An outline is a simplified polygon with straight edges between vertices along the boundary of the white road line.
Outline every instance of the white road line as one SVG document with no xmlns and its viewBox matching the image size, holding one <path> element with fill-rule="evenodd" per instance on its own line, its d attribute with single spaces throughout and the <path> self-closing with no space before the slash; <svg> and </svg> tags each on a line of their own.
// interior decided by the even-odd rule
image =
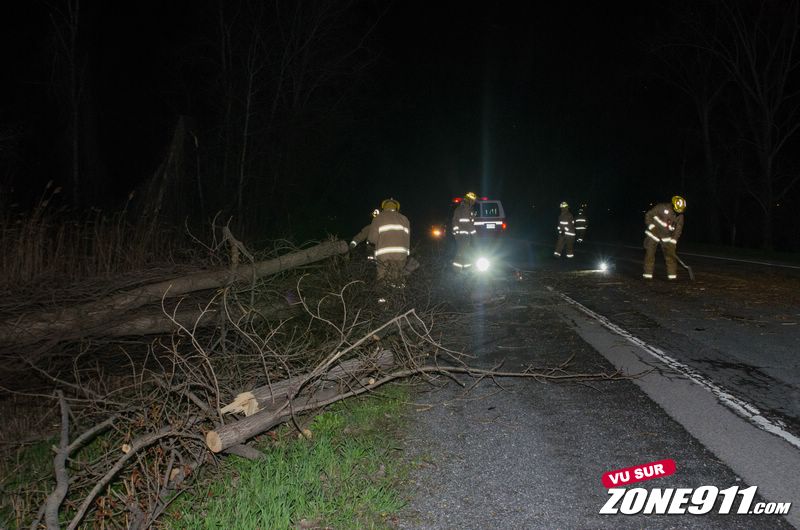
<svg viewBox="0 0 800 530">
<path fill-rule="evenodd" d="M 548 286 L 548 290 L 558 295 L 568 303 L 594 319 L 606 328 L 634 344 L 671 368 L 714 395 L 718 401 L 738 415 L 763 430 L 781 438 L 796 448 L 800 449 L 800 438 L 785 430 L 782 423 L 765 417 L 757 407 L 732 395 L 726 390 L 688 366 L 667 355 L 663 350 L 649 344 L 612 322 L 608 319 L 586 307 L 570 297 Z"/>
<path fill-rule="evenodd" d="M 680 256 L 689 256 L 701 258 L 735 262 L 740 263 L 760 265 L 764 266 L 789 269 L 800 270 L 800 265 L 794 265 L 785 263 L 761 260 L 754 260 L 721 256 L 681 251 Z M 638 250 L 642 250 L 642 245 L 637 246 L 599 242 L 593 242 L 594 245 L 629 249 Z"/>
<path fill-rule="evenodd" d="M 729 261 L 773 267 L 796 269 L 800 270 L 800 266 L 767 261 L 751 260 L 710 255 L 686 252 L 681 252 L 681 256 L 690 256 L 703 258 Z"/>
</svg>

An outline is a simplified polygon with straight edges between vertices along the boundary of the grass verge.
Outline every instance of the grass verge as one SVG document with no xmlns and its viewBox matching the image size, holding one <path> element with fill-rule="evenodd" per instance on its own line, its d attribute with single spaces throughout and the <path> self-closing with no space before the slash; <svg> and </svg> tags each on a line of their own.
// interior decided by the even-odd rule
<svg viewBox="0 0 800 530">
<path fill-rule="evenodd" d="M 0 522 L 0 528 L 22 528 L 29 523 L 28 514 L 36 509 L 43 501 L 54 483 L 52 468 L 53 458 L 52 445 L 58 443 L 58 439 L 52 438 L 14 449 L 3 456 L 0 460 Z M 31 488 L 31 484 L 36 484 L 36 488 Z"/>
<path fill-rule="evenodd" d="M 0 459 L 0 511 L 0 529 L 13 528 L 28 528 L 34 514 L 55 486 L 55 481 L 53 467 L 54 449 L 60 443 L 57 436 L 32 443 L 23 445 L 3 455 Z M 108 441 L 106 437 L 100 436 L 72 454 L 67 464 L 67 470 L 71 477 L 74 472 L 98 458 L 108 450 Z M 66 525 L 74 514 L 75 506 L 62 507 L 61 522 Z M 71 484 L 69 488 L 75 488 L 76 484 Z M 119 489 L 118 484 L 114 484 L 114 488 Z"/>
<path fill-rule="evenodd" d="M 393 386 L 375 395 L 341 402 L 315 417 L 307 427 L 312 432 L 311 439 L 299 438 L 294 428 L 284 427 L 272 436 L 266 436 L 256 446 L 265 453 L 265 458 L 257 462 L 231 457 L 219 468 L 204 478 L 194 492 L 178 499 L 162 523 L 169 528 L 277 529 L 282 528 L 388 528 L 393 516 L 403 505 L 400 486 L 408 467 L 401 461 L 398 440 L 404 421 L 408 391 L 400 386 Z"/>
</svg>

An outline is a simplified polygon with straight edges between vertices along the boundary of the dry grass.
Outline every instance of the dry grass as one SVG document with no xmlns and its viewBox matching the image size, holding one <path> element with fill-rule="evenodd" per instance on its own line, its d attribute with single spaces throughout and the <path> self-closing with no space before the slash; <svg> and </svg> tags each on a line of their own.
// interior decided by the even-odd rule
<svg viewBox="0 0 800 530">
<path fill-rule="evenodd" d="M 0 291 L 9 291 L 31 285 L 73 283 L 88 279 L 144 270 L 158 264 L 175 263 L 177 253 L 178 231 L 169 229 L 150 219 L 136 218 L 127 208 L 115 213 L 93 210 L 80 215 L 51 207 L 60 190 L 49 185 L 37 204 L 30 212 L 20 213 L 5 211 L 0 218 Z"/>
</svg>

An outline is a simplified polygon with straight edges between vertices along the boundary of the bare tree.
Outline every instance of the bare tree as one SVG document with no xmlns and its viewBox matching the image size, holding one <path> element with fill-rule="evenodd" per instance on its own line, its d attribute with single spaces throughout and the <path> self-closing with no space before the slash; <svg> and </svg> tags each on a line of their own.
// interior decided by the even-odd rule
<svg viewBox="0 0 800 530">
<path fill-rule="evenodd" d="M 719 104 L 730 81 L 730 76 L 721 66 L 715 55 L 709 49 L 695 45 L 699 35 L 715 34 L 717 27 L 710 28 L 696 22 L 699 15 L 694 13 L 682 28 L 686 33 L 671 37 L 668 42 L 655 48 L 656 55 L 661 59 L 666 71 L 662 78 L 685 94 L 692 104 L 696 116 L 703 161 L 703 186 L 707 196 L 706 207 L 709 235 L 715 240 L 719 239 L 722 196 L 727 194 L 720 193 L 720 170 L 715 151 L 715 139 L 713 135 L 712 113 Z"/>
<path fill-rule="evenodd" d="M 797 173 L 791 174 L 783 170 L 787 146 L 800 128 L 800 85 L 797 76 L 798 58 L 798 31 L 800 20 L 800 3 L 796 0 L 786 1 L 769 1 L 757 3 L 721 2 L 719 11 L 724 30 L 710 42 L 708 49 L 714 53 L 729 72 L 743 111 L 730 117 L 734 120 L 741 120 L 746 143 L 752 147 L 755 175 L 745 180 L 747 191 L 756 201 L 763 213 L 762 242 L 763 247 L 772 247 L 774 210 L 777 203 L 788 194 L 800 177 Z"/>
<path fill-rule="evenodd" d="M 69 117 L 69 140 L 70 144 L 72 197 L 74 205 L 79 203 L 81 183 L 81 157 L 80 134 L 81 120 L 80 114 L 81 102 L 84 89 L 84 81 L 85 65 L 80 52 L 78 40 L 80 28 L 81 14 L 80 0 L 66 0 L 64 6 L 60 8 L 55 5 L 50 6 L 51 11 L 50 16 L 56 40 L 56 49 L 55 66 L 61 66 L 65 71 L 65 78 L 64 86 Z"/>
<path fill-rule="evenodd" d="M 244 67 L 245 78 L 243 120 L 241 136 L 241 143 L 237 192 L 237 214 L 241 220 L 244 216 L 243 198 L 248 172 L 248 149 L 251 132 L 251 122 L 253 118 L 255 101 L 260 91 L 258 76 L 264 69 L 264 59 L 262 54 L 263 46 L 263 41 L 261 33 L 261 21 L 263 17 L 262 11 L 258 5 L 250 20 L 252 24 Z"/>
<path fill-rule="evenodd" d="M 341 2 L 232 0 L 220 3 L 213 15 L 214 37 L 199 64 L 206 69 L 210 64 L 216 74 L 206 104 L 216 110 L 216 145 L 205 144 L 203 148 L 213 169 L 205 173 L 216 177 L 203 188 L 217 190 L 213 200 L 220 201 L 217 207 L 235 212 L 241 231 L 243 222 L 262 231 L 286 217 L 290 209 L 299 217 L 313 212 L 298 211 L 308 193 L 325 193 L 312 186 L 333 186 L 333 178 L 314 178 L 336 166 L 348 136 L 341 131 L 353 121 L 348 111 L 352 95 L 375 56 L 368 48 L 368 42 L 382 15 L 373 11 L 370 1 L 354 0 Z M 270 208 L 263 208 L 255 198 L 269 197 Z"/>
</svg>

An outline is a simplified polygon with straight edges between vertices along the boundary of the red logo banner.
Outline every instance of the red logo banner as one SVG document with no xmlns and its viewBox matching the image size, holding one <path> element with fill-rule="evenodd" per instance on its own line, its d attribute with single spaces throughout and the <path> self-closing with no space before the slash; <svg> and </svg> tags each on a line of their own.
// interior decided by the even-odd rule
<svg viewBox="0 0 800 530">
<path fill-rule="evenodd" d="M 640 465 L 611 471 L 604 473 L 602 477 L 602 483 L 607 488 L 618 488 L 633 483 L 668 476 L 674 474 L 676 470 L 676 466 L 674 460 L 670 459 L 665 459 Z"/>
</svg>

